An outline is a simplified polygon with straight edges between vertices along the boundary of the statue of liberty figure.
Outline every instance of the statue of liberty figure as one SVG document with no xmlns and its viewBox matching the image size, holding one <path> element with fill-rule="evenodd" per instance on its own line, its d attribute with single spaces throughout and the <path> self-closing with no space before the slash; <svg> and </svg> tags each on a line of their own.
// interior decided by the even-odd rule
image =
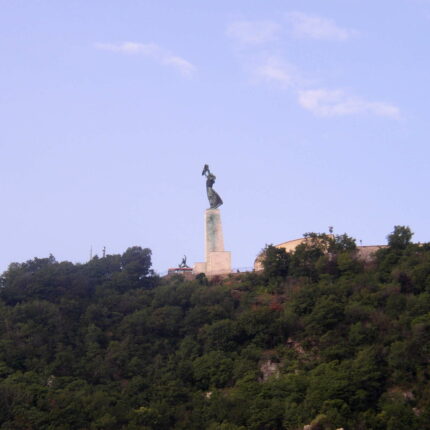
<svg viewBox="0 0 430 430">
<path fill-rule="evenodd" d="M 215 209 L 222 205 L 224 203 L 223 202 L 220 196 L 214 191 L 212 187 L 215 182 L 216 178 L 216 176 L 211 173 L 207 164 L 205 164 L 201 175 L 205 175 L 207 179 L 206 182 L 206 186 L 208 199 L 210 204 L 210 209 Z"/>
</svg>

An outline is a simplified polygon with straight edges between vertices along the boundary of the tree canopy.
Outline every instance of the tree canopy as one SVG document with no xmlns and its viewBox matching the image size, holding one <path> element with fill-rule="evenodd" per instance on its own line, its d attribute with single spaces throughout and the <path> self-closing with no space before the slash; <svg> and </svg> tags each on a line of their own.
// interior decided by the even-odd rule
<svg viewBox="0 0 430 430">
<path fill-rule="evenodd" d="M 161 279 L 151 269 L 151 250 L 133 246 L 120 255 L 109 255 L 81 264 L 59 262 L 52 256 L 11 264 L 0 279 L 0 430 L 77 430 L 198 429 L 251 430 L 301 429 L 308 424 L 313 429 L 331 430 L 343 427 L 349 430 L 430 429 L 430 244 L 412 244 L 410 228 L 396 226 L 388 238 L 390 246 L 376 253 L 373 262 L 358 261 L 354 239 L 346 235 L 332 236 L 308 233 L 309 241 L 291 254 L 271 246 L 266 247 L 267 259 L 262 273 L 248 272 L 210 280 L 201 276 L 191 282 L 178 275 Z"/>
</svg>

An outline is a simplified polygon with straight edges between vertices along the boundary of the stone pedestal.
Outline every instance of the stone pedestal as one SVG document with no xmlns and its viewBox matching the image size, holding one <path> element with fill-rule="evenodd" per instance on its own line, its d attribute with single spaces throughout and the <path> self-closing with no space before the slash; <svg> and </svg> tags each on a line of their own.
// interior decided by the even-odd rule
<svg viewBox="0 0 430 430">
<path fill-rule="evenodd" d="M 204 262 L 197 262 L 199 263 L 195 263 L 193 269 L 194 274 L 206 273 L 206 263 Z"/>
<path fill-rule="evenodd" d="M 204 273 L 208 276 L 221 275 L 231 273 L 231 253 L 224 250 L 224 243 L 220 210 L 218 209 L 207 209 L 205 212 L 205 263 L 196 263 L 194 267 L 194 273 Z"/>
<path fill-rule="evenodd" d="M 231 253 L 227 251 L 217 251 L 208 253 L 207 265 L 206 270 L 207 270 L 206 274 L 209 276 L 228 274 L 231 273 Z"/>
<path fill-rule="evenodd" d="M 207 209 L 205 212 L 205 253 L 206 261 L 208 261 L 208 257 L 211 252 L 224 252 L 224 243 L 222 227 L 221 218 L 221 214 L 219 209 Z"/>
</svg>

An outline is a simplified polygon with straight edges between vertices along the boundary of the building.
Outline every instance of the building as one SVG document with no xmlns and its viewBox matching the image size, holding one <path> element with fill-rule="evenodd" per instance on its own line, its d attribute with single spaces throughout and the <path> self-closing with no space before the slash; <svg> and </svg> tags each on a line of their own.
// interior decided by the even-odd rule
<svg viewBox="0 0 430 430">
<path fill-rule="evenodd" d="M 357 258 L 369 263 L 373 259 L 375 252 L 382 248 L 386 248 L 388 245 L 372 245 L 370 246 L 357 246 Z M 303 237 L 303 238 L 296 239 L 284 242 L 274 246 L 277 248 L 281 248 L 285 249 L 287 253 L 294 252 L 299 244 L 305 243 L 312 239 L 307 238 Z M 254 262 L 254 271 L 262 271 L 263 269 L 264 252 L 261 252 L 257 257 Z M 333 234 L 327 236 L 334 238 Z"/>
</svg>

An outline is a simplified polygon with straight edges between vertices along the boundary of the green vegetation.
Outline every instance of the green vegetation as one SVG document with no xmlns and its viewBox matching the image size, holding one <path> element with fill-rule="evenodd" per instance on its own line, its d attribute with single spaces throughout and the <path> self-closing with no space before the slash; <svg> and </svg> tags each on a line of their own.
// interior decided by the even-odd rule
<svg viewBox="0 0 430 430">
<path fill-rule="evenodd" d="M 379 430 L 430 430 L 430 244 L 411 244 L 412 233 L 408 227 L 397 226 L 388 237 L 389 247 L 379 250 L 374 261 L 365 263 L 356 258 L 355 241 L 346 235 L 334 237 L 311 233 L 292 255 L 268 245 L 262 274 L 246 273 L 209 281 L 203 276 L 189 282 L 178 276 L 162 280 L 151 271 L 151 251 L 137 247 L 130 248 L 122 255 L 111 255 L 82 264 L 58 262 L 52 257 L 11 264 L 1 278 L 0 299 L 0 430 L 167 429 L 251 430 L 300 429 L 311 423 L 312 429 Z"/>
</svg>

